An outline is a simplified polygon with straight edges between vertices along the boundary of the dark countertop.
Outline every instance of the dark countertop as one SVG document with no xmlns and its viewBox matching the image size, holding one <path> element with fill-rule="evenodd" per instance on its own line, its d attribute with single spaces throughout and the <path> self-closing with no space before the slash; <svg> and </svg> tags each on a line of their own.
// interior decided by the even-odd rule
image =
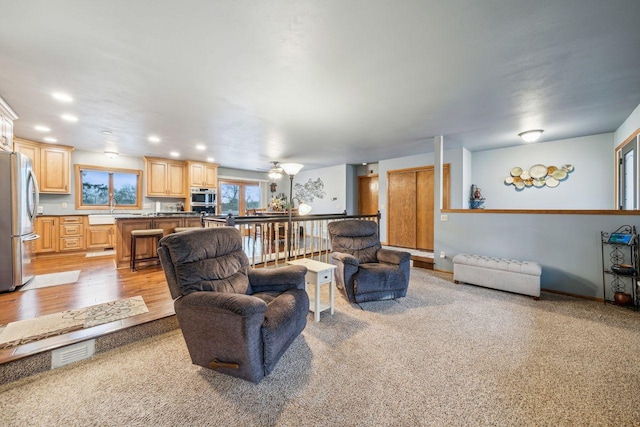
<svg viewBox="0 0 640 427">
<path fill-rule="evenodd" d="M 139 214 L 115 214 L 114 217 L 115 221 L 122 220 L 130 219 L 153 218 L 199 218 L 200 214 L 197 212 L 157 212 L 159 213 Z"/>
</svg>

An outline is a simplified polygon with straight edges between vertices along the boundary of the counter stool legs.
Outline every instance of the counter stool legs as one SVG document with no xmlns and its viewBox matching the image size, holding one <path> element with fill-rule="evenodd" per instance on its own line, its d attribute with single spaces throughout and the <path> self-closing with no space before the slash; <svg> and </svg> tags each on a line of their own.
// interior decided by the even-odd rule
<svg viewBox="0 0 640 427">
<path fill-rule="evenodd" d="M 132 272 L 136 272 L 136 263 L 143 261 L 153 260 L 157 260 L 159 263 L 159 257 L 156 250 L 153 251 L 153 256 L 144 258 L 136 259 L 137 253 L 137 241 L 140 239 L 152 239 L 155 243 L 155 247 L 159 246 L 158 245 L 158 241 L 163 237 L 164 233 L 164 229 L 143 229 L 139 230 L 131 230 L 131 245 L 130 249 L 131 255 L 130 267 Z"/>
</svg>

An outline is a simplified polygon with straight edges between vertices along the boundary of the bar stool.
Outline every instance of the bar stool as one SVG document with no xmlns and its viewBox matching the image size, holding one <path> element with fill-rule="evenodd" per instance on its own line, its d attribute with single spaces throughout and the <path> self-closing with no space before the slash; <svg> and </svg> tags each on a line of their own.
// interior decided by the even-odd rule
<svg viewBox="0 0 640 427">
<path fill-rule="evenodd" d="M 154 250 L 154 256 L 149 257 L 145 258 L 136 259 L 136 245 L 138 239 L 156 239 L 156 248 L 159 240 L 163 237 L 164 233 L 164 229 L 139 229 L 137 230 L 132 230 L 131 233 L 131 262 L 130 260 L 131 271 L 135 272 L 137 270 L 135 266 L 137 262 L 151 260 L 155 259 L 159 261 L 159 256 L 157 255 L 157 251 Z"/>
<path fill-rule="evenodd" d="M 199 229 L 203 227 L 175 227 L 174 229 L 174 233 L 176 233 L 190 230 L 195 229 Z"/>
</svg>

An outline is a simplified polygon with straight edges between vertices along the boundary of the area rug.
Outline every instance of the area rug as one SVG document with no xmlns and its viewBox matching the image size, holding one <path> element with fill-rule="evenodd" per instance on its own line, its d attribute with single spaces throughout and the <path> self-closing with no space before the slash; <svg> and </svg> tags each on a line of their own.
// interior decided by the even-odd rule
<svg viewBox="0 0 640 427">
<path fill-rule="evenodd" d="M 65 272 L 53 273 L 35 276 L 31 282 L 19 289 L 22 291 L 59 285 L 75 283 L 79 280 L 80 270 L 74 270 Z"/>
<path fill-rule="evenodd" d="M 8 348 L 81 329 L 95 326 L 145 313 L 149 311 L 141 295 L 127 299 L 114 301 L 82 308 L 9 323 L 0 334 L 0 348 Z"/>
<path fill-rule="evenodd" d="M 115 255 L 115 250 L 111 249 L 113 250 L 96 251 L 94 252 L 88 252 L 86 253 L 86 257 L 95 257 L 110 256 Z"/>
</svg>

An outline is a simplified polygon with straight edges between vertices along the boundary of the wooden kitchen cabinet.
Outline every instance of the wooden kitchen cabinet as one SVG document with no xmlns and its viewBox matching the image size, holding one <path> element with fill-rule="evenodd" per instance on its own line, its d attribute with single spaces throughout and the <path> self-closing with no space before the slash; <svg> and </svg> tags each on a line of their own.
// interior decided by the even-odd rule
<svg viewBox="0 0 640 427">
<path fill-rule="evenodd" d="M 101 224 L 99 225 L 89 225 L 85 233 L 86 249 L 98 249 L 113 248 L 115 243 L 115 225 L 107 224 Z"/>
<path fill-rule="evenodd" d="M 35 223 L 35 231 L 39 238 L 35 242 L 35 254 L 50 253 L 54 253 L 58 251 L 58 229 L 57 225 L 58 221 L 58 217 L 46 216 L 37 216 Z"/>
<path fill-rule="evenodd" d="M 151 158 L 145 157 L 146 191 L 146 196 L 153 197 L 173 197 L 186 198 L 185 178 L 186 164 L 184 162 L 158 158 Z"/>
<path fill-rule="evenodd" d="M 70 194 L 70 177 L 71 155 L 73 147 L 58 145 L 44 144 L 20 138 L 14 138 L 14 151 L 23 153 L 31 158 L 41 194 L 42 193 L 63 194 Z"/>
<path fill-rule="evenodd" d="M 189 187 L 206 188 L 217 188 L 218 166 L 214 164 L 188 161 L 189 181 Z"/>
<path fill-rule="evenodd" d="M 0 99 L 0 150 L 9 151 L 13 151 L 13 121 L 19 117 L 17 115 L 1 96 Z"/>
<path fill-rule="evenodd" d="M 85 217 L 81 216 L 64 216 L 59 219 L 59 252 L 69 251 L 85 250 L 84 233 L 84 221 Z"/>
</svg>

